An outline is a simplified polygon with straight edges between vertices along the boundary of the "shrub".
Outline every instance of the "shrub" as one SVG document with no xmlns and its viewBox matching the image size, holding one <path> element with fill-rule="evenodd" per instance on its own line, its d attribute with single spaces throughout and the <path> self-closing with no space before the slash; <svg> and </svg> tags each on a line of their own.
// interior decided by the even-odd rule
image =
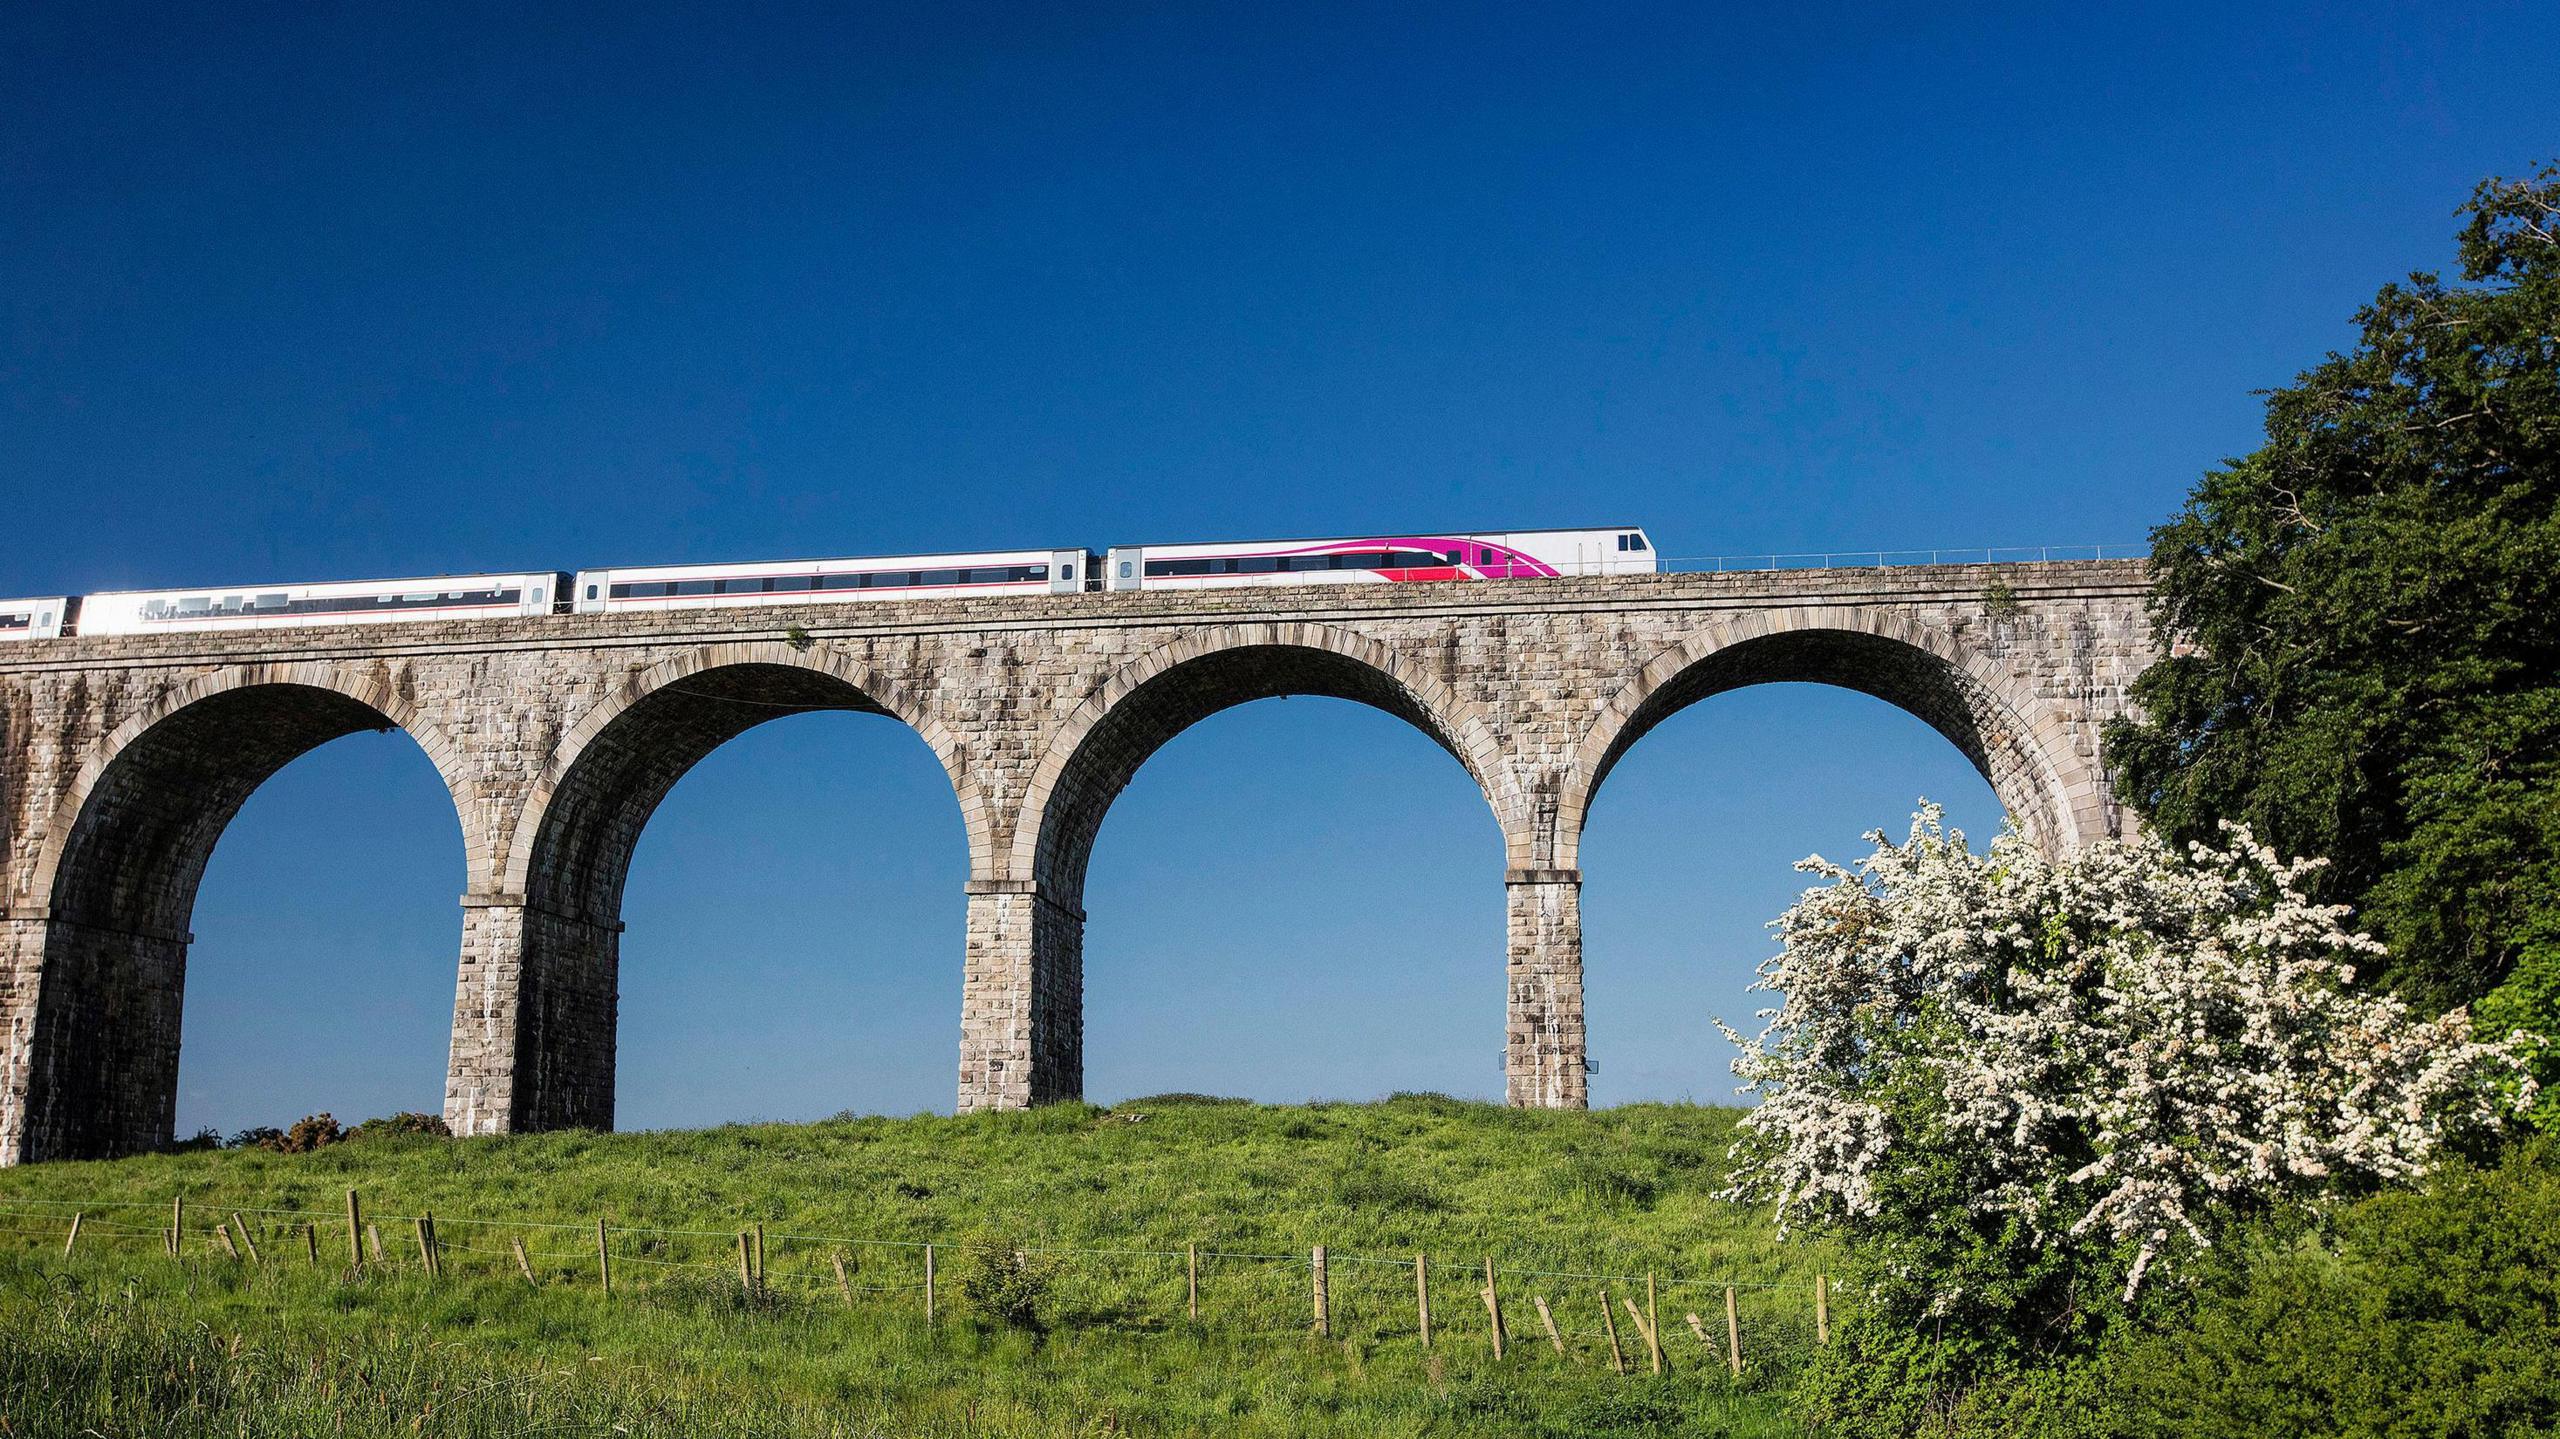
<svg viewBox="0 0 2560 1439">
<path fill-rule="evenodd" d="M 1773 1201 L 1779 1218 L 1836 1231 L 1875 1252 L 1875 1301 L 1904 1324 L 1936 1316 L 1977 1333 L 2009 1333 L 2028 1351 L 2088 1318 L 2108 1282 L 2130 1304 L 2150 1271 L 2187 1263 L 2237 1224 L 2424 1176 L 2459 1136 L 2493 1130 L 2530 1096 L 2517 1045 L 2474 1041 L 2462 1011 L 2422 1021 L 2397 1000 L 2349 988 L 2355 965 L 2381 949 L 2302 891 L 2317 862 L 2282 860 L 2234 828 L 2227 850 L 2195 846 L 2183 857 L 2151 839 L 2102 844 L 2054 864 L 2012 833 L 1979 856 L 1926 808 L 1900 846 L 1871 833 L 1875 851 L 1854 869 L 1810 859 L 1803 867 L 1828 878 L 1775 923 L 1785 944 L 1756 985 L 1783 997 L 1757 1040 L 1726 1032 L 1743 1051 L 1734 1068 L 1764 1100 L 1742 1123 L 1732 1198 Z"/>
<path fill-rule="evenodd" d="M 959 1289 L 970 1312 L 991 1323 L 1037 1331 L 1045 1328 L 1039 1311 L 1050 1295 L 1058 1270 L 1057 1260 L 1010 1239 L 991 1239 L 967 1245 Z"/>
<path fill-rule="evenodd" d="M 2512 1153 L 2496 1168 L 2455 1167 L 2439 1174 L 2427 1192 L 2382 1194 L 2349 1207 L 2313 1233 L 2270 1232 L 2222 1257 L 2183 1322 L 2127 1341 L 2118 1362 L 2133 1434 L 2171 1436 L 2331 1435 L 2362 1439 L 2548 1434 L 2560 1429 L 2560 1155 L 2546 1142 Z"/>
<path fill-rule="evenodd" d="M 1902 1326 L 1869 1318 L 1846 1323 L 1833 1346 L 1814 1350 L 1796 1385 L 1800 1415 L 1809 1431 L 1845 1439 L 2114 1439 L 2120 1431 L 2107 1365 L 2095 1356 L 2051 1352 L 2026 1362 L 1956 1325 Z"/>
<path fill-rule="evenodd" d="M 452 1138 L 451 1130 L 440 1115 L 403 1111 L 366 1120 L 346 1132 L 342 1137 L 346 1140 L 425 1136 L 439 1138 Z"/>
<path fill-rule="evenodd" d="M 280 1152 L 288 1154 L 308 1153 L 341 1141 L 346 1134 L 328 1112 L 322 1112 L 299 1119 L 285 1132 L 275 1147 Z"/>
<path fill-rule="evenodd" d="M 219 1149 L 224 1145 L 220 1134 L 211 1127 L 203 1127 L 191 1138 L 180 1140 L 174 1139 L 166 1146 L 164 1153 L 185 1153 Z"/>
<path fill-rule="evenodd" d="M 247 1150 L 251 1149 L 280 1152 L 284 1136 L 283 1131 L 270 1126 L 253 1126 L 235 1133 L 228 1142 L 227 1147 L 237 1150 Z"/>
</svg>

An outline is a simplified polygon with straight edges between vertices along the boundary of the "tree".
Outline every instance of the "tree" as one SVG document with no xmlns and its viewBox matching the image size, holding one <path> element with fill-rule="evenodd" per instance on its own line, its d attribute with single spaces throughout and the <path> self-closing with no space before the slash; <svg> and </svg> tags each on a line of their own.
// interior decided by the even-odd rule
<svg viewBox="0 0 2560 1439">
<path fill-rule="evenodd" d="M 1874 851 L 1854 869 L 1811 858 L 1802 867 L 1825 878 L 1774 924 L 1784 942 L 1754 987 L 1781 996 L 1756 1039 L 1725 1031 L 1742 1052 L 1734 1067 L 1761 1102 L 1742 1122 L 1730 1198 L 1774 1204 L 1780 1221 L 1840 1234 L 1865 1261 L 1869 1305 L 1891 1328 L 1941 1320 L 1993 1365 L 2076 1351 L 2160 1275 L 2180 1269 L 2236 1224 L 2421 1177 L 2469 1133 L 2494 1128 L 2532 1095 L 2511 1043 L 2475 1040 L 2462 1010 L 2422 1021 L 2398 998 L 2351 986 L 2355 965 L 2382 955 L 2379 943 L 2346 927 L 2347 911 L 2303 894 L 2317 861 L 2284 862 L 2243 831 L 2180 855 L 2155 838 L 2103 844 L 2055 864 L 2011 833 L 1978 855 L 1929 808 L 1899 846 L 1871 833 Z"/>
<path fill-rule="evenodd" d="M 2133 686 L 2143 717 L 2110 726 L 2108 750 L 2121 795 L 2174 843 L 2212 838 L 2223 821 L 2241 821 L 2280 852 L 2329 856 L 2330 868 L 2305 877 L 2318 898 L 2352 903 L 2390 947 L 2375 976 L 2431 1010 L 2494 995 L 2481 1014 L 2560 1036 L 2560 338 L 2560 166 L 2525 180 L 2486 180 L 2461 211 L 2459 284 L 2422 273 L 2386 287 L 2357 315 L 2361 338 L 2268 396 L 2264 446 L 2204 476 L 2179 515 L 2153 533 L 2153 617 L 2175 650 Z"/>
</svg>

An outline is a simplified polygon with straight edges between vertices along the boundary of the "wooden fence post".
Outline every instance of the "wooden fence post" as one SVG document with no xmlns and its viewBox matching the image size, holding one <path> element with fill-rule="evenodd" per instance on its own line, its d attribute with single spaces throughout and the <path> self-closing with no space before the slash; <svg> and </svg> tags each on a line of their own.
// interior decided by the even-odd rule
<svg viewBox="0 0 2560 1439">
<path fill-rule="evenodd" d="M 606 1220 L 600 1215 L 596 1222 L 596 1235 L 600 1285 L 602 1294 L 609 1299 L 612 1291 L 609 1250 Z"/>
<path fill-rule="evenodd" d="M 412 1220 L 422 1269 L 428 1277 L 433 1278 L 435 1273 L 434 1255 L 430 1244 L 427 1217 L 423 1214 Z"/>
<path fill-rule="evenodd" d="M 751 1240 L 749 1232 L 743 1229 L 737 1232 L 738 1270 L 741 1278 L 742 1292 L 752 1299 L 756 1291 L 756 1279 L 753 1268 L 751 1253 Z"/>
<path fill-rule="evenodd" d="M 385 1252 L 378 1230 L 372 1221 L 367 1221 L 364 1228 L 366 1249 L 373 1261 L 377 1263 L 386 1262 Z"/>
<path fill-rule="evenodd" d="M 1494 1267 L 1488 1254 L 1483 1261 L 1484 1284 L 1481 1295 L 1489 1314 L 1493 1357 L 1498 1361 L 1505 1356 L 1505 1335 Z"/>
<path fill-rule="evenodd" d="M 1724 1292 L 1728 1341 L 1729 1368 L 1732 1374 L 1737 1377 L 1742 1373 L 1742 1360 L 1739 1338 L 1738 1306 L 1735 1290 L 1728 1286 Z"/>
<path fill-rule="evenodd" d="M 1415 1257 L 1417 1307 L 1419 1336 L 1421 1347 L 1429 1349 L 1431 1341 L 1431 1321 L 1427 1272 L 1427 1255 L 1418 1252 Z"/>
<path fill-rule="evenodd" d="M 936 1315 L 936 1258 L 934 1245 L 929 1243 L 924 1246 L 924 1297 L 925 1315 L 929 1326 L 935 1323 Z"/>
<path fill-rule="evenodd" d="M 1704 1350 L 1711 1356 L 1715 1346 L 1704 1328 L 1701 1318 L 1694 1312 L 1686 1313 L 1686 1321 Z"/>
<path fill-rule="evenodd" d="M 180 1257 L 182 1249 L 184 1204 L 183 1193 L 173 1197 L 173 1221 L 171 1231 L 170 1256 L 174 1259 Z"/>
<path fill-rule="evenodd" d="M 217 1224 L 212 1232 L 227 1255 L 237 1262 L 241 1257 L 238 1249 L 234 1244 L 227 1224 Z"/>
<path fill-rule="evenodd" d="M 1830 1341 L 1830 1328 L 1827 1275 L 1816 1274 L 1815 1295 L 1818 1343 L 1827 1346 Z"/>
<path fill-rule="evenodd" d="M 760 1221 L 753 1224 L 753 1253 L 756 1286 L 760 1292 L 767 1287 L 764 1225 Z"/>
<path fill-rule="evenodd" d="M 1666 1371 L 1667 1363 L 1664 1348 L 1660 1341 L 1656 1281 L 1656 1275 L 1649 1270 L 1646 1280 L 1647 1292 L 1646 1307 L 1646 1335 L 1651 1354 L 1652 1369 L 1657 1375 Z"/>
<path fill-rule="evenodd" d="M 1319 1338 L 1326 1338 L 1330 1335 L 1327 1259 L 1325 1247 L 1319 1244 L 1312 1247 L 1311 1262 L 1313 1322 L 1314 1331 Z"/>
<path fill-rule="evenodd" d="M 1662 1372 L 1661 1352 L 1657 1337 L 1648 1323 L 1646 1313 L 1638 1307 L 1631 1296 L 1622 1296 L 1621 1301 L 1646 1346 L 1649 1368 L 1655 1375 Z"/>
<path fill-rule="evenodd" d="M 1561 1356 L 1567 1353 L 1566 1347 L 1551 1313 L 1547 1300 L 1542 1296 L 1534 1296 L 1533 1302 L 1556 1353 Z"/>
<path fill-rule="evenodd" d="M 1626 1365 L 1612 1311 L 1605 1288 L 1599 1291 L 1599 1303 L 1610 1349 L 1613 1372 L 1622 1375 L 1626 1372 Z"/>
<path fill-rule="evenodd" d="M 521 1236 L 510 1236 L 510 1241 L 514 1256 L 524 1277 L 529 1284 L 538 1287 L 538 1282 L 532 1268 Z"/>
<path fill-rule="evenodd" d="M 1199 1319 L 1199 1252 L 1197 1243 L 1193 1242 L 1187 1246 L 1187 1309 L 1189 1321 L 1196 1325 Z"/>
<path fill-rule="evenodd" d="M 83 1213 L 76 1211 L 67 1234 L 63 1252 L 66 1257 L 72 1254 L 82 1226 Z"/>
<path fill-rule="evenodd" d="M 238 1230 L 240 1242 L 245 1248 L 251 1263 L 263 1265 L 263 1259 L 245 1222 L 237 1210 L 230 1214 L 230 1221 Z"/>
<path fill-rule="evenodd" d="M 317 1249 L 316 1222 L 306 1222 L 304 1229 L 308 1263 L 316 1266 L 319 1262 Z"/>
<path fill-rule="evenodd" d="M 361 1205 L 357 1189 L 350 1187 L 346 1192 L 347 1232 L 351 1268 L 361 1268 L 363 1261 L 362 1240 Z"/>
<path fill-rule="evenodd" d="M 844 1304 L 849 1309 L 854 1308 L 854 1299 L 842 1252 L 832 1250 L 830 1257 L 837 1284 Z"/>
</svg>

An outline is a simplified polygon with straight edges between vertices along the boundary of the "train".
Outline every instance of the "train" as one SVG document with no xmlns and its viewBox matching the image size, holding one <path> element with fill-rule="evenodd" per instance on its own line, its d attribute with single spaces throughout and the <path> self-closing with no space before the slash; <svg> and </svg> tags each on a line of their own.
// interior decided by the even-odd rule
<svg viewBox="0 0 2560 1439">
<path fill-rule="evenodd" d="M 603 568 L 569 571 L 113 592 L 0 601 L 0 643 L 80 635 L 123 635 L 650 610 L 1292 584 L 1417 583 L 1655 573 L 1660 565 L 1650 538 L 1640 526 L 1591 529 L 1377 535 L 1314 539 L 1211 542 L 897 556 Z"/>
</svg>

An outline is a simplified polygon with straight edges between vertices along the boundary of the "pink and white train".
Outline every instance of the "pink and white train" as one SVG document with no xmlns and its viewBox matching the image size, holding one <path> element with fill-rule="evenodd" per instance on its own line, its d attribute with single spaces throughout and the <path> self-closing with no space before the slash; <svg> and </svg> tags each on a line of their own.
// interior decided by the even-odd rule
<svg viewBox="0 0 2560 1439">
<path fill-rule="evenodd" d="M 579 571 L 121 592 L 0 601 L 0 643 L 62 636 L 231 630 L 577 613 L 1283 584 L 1405 583 L 1654 573 L 1659 561 L 1643 529 L 1623 528 L 1487 533 L 1427 533 L 1303 540 L 1117 546 L 1100 555 L 1075 548 L 867 558 L 608 568 Z"/>
</svg>

